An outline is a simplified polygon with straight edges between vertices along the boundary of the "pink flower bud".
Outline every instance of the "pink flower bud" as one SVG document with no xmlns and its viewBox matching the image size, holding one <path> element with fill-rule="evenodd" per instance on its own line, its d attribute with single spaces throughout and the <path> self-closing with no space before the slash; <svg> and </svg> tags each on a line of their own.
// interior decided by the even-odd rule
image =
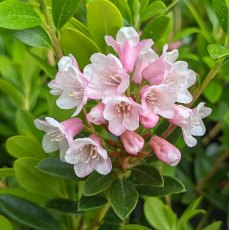
<svg viewBox="0 0 230 230">
<path fill-rule="evenodd" d="M 88 113 L 86 119 L 87 117 L 87 121 L 93 123 L 97 125 L 106 124 L 106 121 L 103 116 L 104 109 L 104 105 L 103 103 L 99 103 L 99 104 L 92 108 L 90 112 Z"/>
<path fill-rule="evenodd" d="M 159 119 L 159 116 L 152 112 L 147 110 L 146 109 L 143 113 L 143 114 L 140 115 L 140 122 L 144 128 L 151 128 L 155 127 Z"/>
<path fill-rule="evenodd" d="M 163 162 L 172 166 L 176 166 L 179 162 L 181 158 L 181 154 L 179 150 L 177 148 L 167 141 L 157 136 L 153 136 L 150 141 L 150 145 L 151 147 L 154 151 L 158 159 Z"/>
<path fill-rule="evenodd" d="M 137 155 L 138 152 L 143 148 L 144 144 L 144 139 L 136 133 L 132 131 L 127 130 L 128 131 L 124 131 L 126 132 L 122 134 L 120 138 L 126 151 L 130 154 L 133 155 Z"/>
</svg>

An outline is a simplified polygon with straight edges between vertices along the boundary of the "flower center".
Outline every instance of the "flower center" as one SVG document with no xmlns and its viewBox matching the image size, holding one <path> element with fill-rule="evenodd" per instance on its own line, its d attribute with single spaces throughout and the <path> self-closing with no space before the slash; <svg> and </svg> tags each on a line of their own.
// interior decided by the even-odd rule
<svg viewBox="0 0 230 230">
<path fill-rule="evenodd" d="M 129 117 L 131 108 L 130 104 L 125 102 L 120 102 L 120 103 L 116 105 L 116 107 L 118 114 L 119 117 Z"/>
<path fill-rule="evenodd" d="M 64 140 L 65 139 L 65 135 L 62 133 L 61 132 L 58 128 L 55 128 L 55 129 L 47 133 L 49 135 L 52 137 L 51 141 L 58 141 L 59 142 Z"/>
<path fill-rule="evenodd" d="M 152 91 L 146 96 L 146 101 L 151 104 L 159 104 L 157 102 L 157 98 L 155 93 L 156 92 Z"/>
<path fill-rule="evenodd" d="M 113 75 L 103 76 L 100 76 L 100 77 L 105 85 L 113 86 L 118 87 L 116 86 L 120 85 L 121 81 L 121 79 L 119 75 L 117 74 Z"/>
<path fill-rule="evenodd" d="M 99 155 L 97 151 L 97 147 L 91 144 L 88 144 L 81 146 L 82 147 L 78 150 L 82 153 L 84 153 L 83 155 L 82 161 L 87 164 L 91 159 L 95 159 L 96 157 L 96 160 L 99 160 Z M 86 155 L 85 153 L 86 151 L 87 153 Z"/>
</svg>

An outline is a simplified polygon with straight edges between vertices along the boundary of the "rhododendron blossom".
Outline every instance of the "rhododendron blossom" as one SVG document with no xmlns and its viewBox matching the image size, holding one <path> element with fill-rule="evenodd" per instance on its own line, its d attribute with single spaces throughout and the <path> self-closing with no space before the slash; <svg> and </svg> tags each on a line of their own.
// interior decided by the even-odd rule
<svg viewBox="0 0 230 230">
<path fill-rule="evenodd" d="M 59 61 L 57 77 L 49 83 L 51 94 L 59 96 L 56 104 L 63 109 L 77 108 L 73 116 L 77 115 L 81 118 L 74 118 L 60 123 L 49 117 L 44 121 L 36 119 L 35 123 L 38 128 L 46 132 L 43 141 L 43 147 L 47 153 L 60 149 L 60 158 L 73 166 L 77 177 L 85 177 L 95 170 L 103 176 L 111 172 L 113 163 L 111 159 L 124 170 L 130 167 L 129 160 L 135 159 L 146 157 L 153 152 L 159 160 L 172 166 L 176 166 L 181 158 L 181 153 L 176 147 L 158 135 L 160 122 L 169 122 L 182 128 L 183 137 L 187 145 L 191 147 L 197 144 L 197 140 L 192 136 L 200 136 L 205 134 L 205 128 L 202 119 L 210 114 L 211 110 L 200 103 L 194 110 L 181 105 L 178 103 L 189 104 L 193 98 L 188 89 L 196 82 L 196 75 L 194 71 L 189 69 L 188 64 L 183 61 L 176 61 L 179 55 L 178 50 L 167 51 L 168 45 L 164 46 L 162 54 L 159 56 L 152 47 L 154 43 L 151 39 L 141 40 L 137 32 L 131 27 L 123 27 L 117 32 L 116 39 L 110 36 L 105 36 L 106 43 L 113 48 L 116 54 L 108 54 L 96 53 L 91 56 L 90 61 L 81 72 L 73 56 L 64 57 Z M 83 129 L 81 137 L 73 138 Z"/>
<path fill-rule="evenodd" d="M 67 150 L 69 146 L 73 141 L 74 137 L 75 136 L 80 133 L 83 127 L 82 121 L 78 118 L 72 118 L 68 120 L 64 121 L 60 123 L 54 119 L 46 116 L 45 120 L 37 119 L 34 122 L 36 127 L 41 130 L 46 132 L 46 133 L 43 138 L 42 143 L 43 149 L 48 153 L 53 152 L 59 149 L 60 149 L 60 157 L 62 161 L 64 161 L 64 157 Z"/>
</svg>

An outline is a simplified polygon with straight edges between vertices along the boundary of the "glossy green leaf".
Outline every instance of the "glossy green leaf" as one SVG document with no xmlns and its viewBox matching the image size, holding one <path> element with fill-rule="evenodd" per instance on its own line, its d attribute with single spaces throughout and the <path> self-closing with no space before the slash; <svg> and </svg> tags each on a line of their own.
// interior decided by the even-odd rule
<svg viewBox="0 0 230 230">
<path fill-rule="evenodd" d="M 147 185 L 141 185 L 137 187 L 139 194 L 149 196 L 160 196 L 172 194 L 177 193 L 185 192 L 185 188 L 183 184 L 177 179 L 173 177 L 165 176 L 163 178 L 164 182 L 164 186 L 163 187 Z"/>
<path fill-rule="evenodd" d="M 221 84 L 218 82 L 213 81 L 211 82 L 210 82 L 208 86 L 205 88 L 204 93 L 203 93 L 206 98 L 212 103 L 214 103 L 218 102 L 222 94 L 223 90 L 222 84 Z"/>
<path fill-rule="evenodd" d="M 42 172 L 35 168 L 38 162 L 38 160 L 33 158 L 27 158 L 21 158 L 15 161 L 14 164 L 15 172 L 17 180 L 23 188 L 24 188 L 29 191 L 37 194 L 40 195 L 46 196 L 51 198 L 54 197 L 60 196 L 60 193 L 61 189 L 59 180 Z"/>
<path fill-rule="evenodd" d="M 78 213 L 77 206 L 78 208 L 78 203 L 79 202 L 68 199 L 57 198 L 55 199 L 50 200 L 46 203 L 46 207 L 59 211 L 63 213 L 70 213 L 74 214 Z"/>
<path fill-rule="evenodd" d="M 105 43 L 104 36 L 107 35 L 115 36 L 117 32 L 123 25 L 122 17 L 118 9 L 110 2 L 106 0 L 95 0 L 90 3 L 88 7 L 87 16 L 87 22 L 89 30 L 94 40 L 102 50 L 105 50 Z"/>
<path fill-rule="evenodd" d="M 166 205 L 158 198 L 151 197 L 146 199 L 144 205 L 144 213 L 147 220 L 155 229 L 160 230 L 176 230 L 176 222 L 177 218 L 175 213 Z"/>
<path fill-rule="evenodd" d="M 128 224 L 130 225 L 126 225 L 121 229 L 124 230 L 152 230 L 150 228 L 143 226 L 135 224 Z"/>
<path fill-rule="evenodd" d="M 141 37 L 142 39 L 146 39 L 150 38 L 153 39 L 154 42 L 156 42 L 161 39 L 167 30 L 168 24 L 169 26 L 170 19 L 166 16 L 161 16 L 159 17 L 158 17 L 154 20 L 151 22 L 144 28 L 143 33 Z"/>
<path fill-rule="evenodd" d="M 207 47 L 209 54 L 213 60 L 214 59 L 215 59 L 226 56 L 230 53 L 229 52 L 228 48 L 223 46 L 219 44 L 212 44 Z"/>
<path fill-rule="evenodd" d="M 75 13 L 79 5 L 80 1 L 81 0 L 52 0 L 52 12 L 53 20 L 57 29 L 59 30 Z"/>
<path fill-rule="evenodd" d="M 11 222 L 5 217 L 1 215 L 0 216 L 0 224 L 2 229 L 7 230 L 12 230 L 13 228 Z"/>
<path fill-rule="evenodd" d="M 61 229 L 59 224 L 53 217 L 50 213 L 49 213 L 43 208 L 34 203 L 31 202 L 13 195 L 1 195 L 0 198 L 0 211 L 7 216 L 8 216 L 17 222 L 25 225 L 35 229 L 44 230 L 44 229 L 55 230 Z"/>
<path fill-rule="evenodd" d="M 39 27 L 34 27 L 36 28 L 31 28 L 12 32 L 12 35 L 19 40 L 26 44 L 30 46 L 42 48 L 47 48 L 52 47 L 52 43 L 49 36 L 48 35 L 43 28 Z"/>
<path fill-rule="evenodd" d="M 0 21 L 0 27 L 11 29 L 19 30 L 33 27 L 37 26 L 41 24 L 41 20 L 37 13 L 34 10 L 29 4 L 16 0 L 7 0 L 9 1 L 4 1 L 0 3 L 0 16 L 1 14 Z"/>
<path fill-rule="evenodd" d="M 132 168 L 132 173 L 130 178 L 135 185 L 135 186 L 142 185 L 148 185 L 159 186 L 163 186 L 163 180 L 162 176 L 157 169 L 151 166 L 147 165 L 142 165 Z"/>
<path fill-rule="evenodd" d="M 16 158 L 27 157 L 34 157 L 40 159 L 46 157 L 46 153 L 43 150 L 40 143 L 34 138 L 29 136 L 23 136 L 17 135 L 19 136 L 14 136 L 7 139 L 6 146 L 7 150 L 12 156 Z"/>
<path fill-rule="evenodd" d="M 103 196 L 99 195 L 100 196 L 96 195 L 98 196 L 82 196 L 80 200 L 79 201 L 78 206 L 78 210 L 81 211 L 97 208 L 102 206 L 106 204 L 107 203 L 107 199 Z"/>
<path fill-rule="evenodd" d="M 65 54 L 66 55 L 70 54 L 70 53 L 74 55 L 79 64 L 80 68 L 84 68 L 85 66 L 86 65 L 90 63 L 90 58 L 92 54 L 99 52 L 99 49 L 95 43 L 89 38 L 82 33 L 76 30 L 70 29 L 65 29 L 61 34 L 61 42 L 63 50 Z"/>
<path fill-rule="evenodd" d="M 21 108 L 24 108 L 24 101 L 23 94 L 11 83 L 7 80 L 5 79 L 0 79 L 0 90 L 3 92 L 12 99 L 17 106 Z"/>
<path fill-rule="evenodd" d="M 106 175 L 102 175 L 96 172 L 92 172 L 88 177 L 84 185 L 84 194 L 87 196 L 95 195 L 100 193 L 104 191 L 109 188 L 113 181 L 113 176 L 110 174 Z"/>
<path fill-rule="evenodd" d="M 162 1 L 156 1 L 152 3 L 151 3 L 146 10 L 142 13 L 141 17 L 141 21 L 144 21 L 150 19 L 150 18 L 160 14 L 164 14 L 167 10 L 166 6 L 165 5 Z"/>
<path fill-rule="evenodd" d="M 44 133 L 37 129 L 34 124 L 35 117 L 33 116 L 31 112 L 23 110 L 18 110 L 16 114 L 16 126 L 18 131 L 21 135 L 34 136 L 38 138 L 38 140 L 42 140 L 41 139 L 44 134 Z"/>
<path fill-rule="evenodd" d="M 117 215 L 123 220 L 130 214 L 135 207 L 137 203 L 139 195 L 133 184 L 129 181 L 125 179 L 117 179 L 112 186 L 110 193 L 110 200 L 113 208 Z"/>
<path fill-rule="evenodd" d="M 228 28 L 228 8 L 226 3 L 225 0 L 212 0 L 213 6 L 214 9 L 218 18 L 220 24 L 225 32 L 227 32 Z"/>
<path fill-rule="evenodd" d="M 72 164 L 69 164 L 65 162 L 62 162 L 59 157 L 50 157 L 48 158 L 43 160 L 38 163 L 36 167 L 40 170 L 48 174 L 58 177 L 66 179 L 74 180 L 78 179 L 74 171 L 74 168 Z"/>
<path fill-rule="evenodd" d="M 221 221 L 217 221 L 209 225 L 202 229 L 203 230 L 220 230 L 221 228 L 222 222 Z"/>
<path fill-rule="evenodd" d="M 99 226 L 99 230 L 109 230 L 107 229 L 112 230 L 121 230 L 122 228 L 121 229 L 121 224 L 118 224 L 105 221 L 106 222 L 101 222 L 103 223 Z"/>
<path fill-rule="evenodd" d="M 0 177 L 4 177 L 15 176 L 15 173 L 13 168 L 0 168 Z"/>
</svg>

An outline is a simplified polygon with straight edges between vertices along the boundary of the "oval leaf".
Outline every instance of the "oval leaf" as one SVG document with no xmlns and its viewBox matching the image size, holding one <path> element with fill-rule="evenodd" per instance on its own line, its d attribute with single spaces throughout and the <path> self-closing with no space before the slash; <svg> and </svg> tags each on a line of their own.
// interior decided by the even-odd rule
<svg viewBox="0 0 230 230">
<path fill-rule="evenodd" d="M 150 228 L 143 226 L 135 224 L 128 224 L 130 225 L 126 225 L 121 229 L 124 230 L 152 230 Z"/>
<path fill-rule="evenodd" d="M 170 19 L 168 17 L 164 16 L 160 16 L 148 24 L 147 25 L 143 31 L 143 33 L 141 37 L 143 39 L 151 38 L 155 42 L 156 42 L 162 38 L 164 34 L 167 30 L 168 24 L 169 26 Z"/>
<path fill-rule="evenodd" d="M 41 159 L 47 156 L 46 155 L 41 146 L 41 145 L 35 138 L 27 136 L 23 136 L 17 135 L 19 136 L 14 136 L 7 139 L 6 146 L 7 150 L 10 154 L 11 155 L 16 158 L 27 157 L 34 157 L 40 159 Z"/>
<path fill-rule="evenodd" d="M 61 43 L 63 50 L 65 54 L 66 55 L 70 54 L 70 53 L 74 55 L 77 60 L 79 65 L 81 69 L 83 69 L 85 65 L 89 64 L 91 55 L 97 52 L 99 52 L 99 49 L 95 43 L 81 32 L 71 29 L 67 29 L 63 31 L 61 35 Z"/>
<path fill-rule="evenodd" d="M 215 59 L 226 56 L 230 53 L 229 52 L 228 48 L 225 47 L 219 44 L 212 44 L 208 46 L 207 49 L 211 58 L 214 59 Z"/>
<path fill-rule="evenodd" d="M 138 199 L 139 196 L 137 191 L 132 183 L 125 179 L 117 179 L 112 186 L 112 188 L 110 192 L 110 200 L 112 204 L 112 206 L 117 215 L 123 220 L 130 214 L 135 207 L 137 203 Z"/>
<path fill-rule="evenodd" d="M 39 162 L 36 167 L 40 170 L 48 174 L 58 177 L 66 179 L 74 180 L 78 179 L 74 171 L 74 169 L 73 165 L 61 161 L 59 157 L 50 157 Z"/>
<path fill-rule="evenodd" d="M 92 209 L 100 207 L 106 204 L 107 203 L 107 199 L 103 196 L 99 195 L 100 196 L 93 196 L 87 197 L 85 196 L 81 197 L 80 202 L 79 200 L 78 210 L 80 211 Z"/>
<path fill-rule="evenodd" d="M 34 193 L 52 198 L 53 197 L 60 196 L 60 192 L 61 190 L 59 181 L 55 178 L 44 173 L 35 168 L 38 162 L 38 160 L 33 158 L 20 158 L 14 162 L 14 165 L 16 177 L 21 186 L 27 190 Z"/>
<path fill-rule="evenodd" d="M 8 216 L 17 222 L 33 228 L 42 230 L 46 229 L 53 230 L 61 229 L 57 221 L 44 209 L 36 204 L 16 196 L 10 195 L 1 195 L 0 198 L 0 210 L 7 216 Z"/>
<path fill-rule="evenodd" d="M 77 209 L 78 205 L 77 201 L 70 200 L 68 199 L 56 198 L 58 199 L 54 199 L 50 200 L 46 203 L 46 207 L 59 211 L 65 213 L 70 213 L 74 214 L 78 213 Z"/>
<path fill-rule="evenodd" d="M 107 35 L 115 36 L 118 30 L 118 29 L 122 27 L 123 23 L 122 17 L 117 7 L 110 2 L 106 0 L 95 0 L 90 3 L 88 7 L 87 16 L 87 22 L 89 30 L 94 40 L 102 50 L 105 50 L 105 43 L 104 36 Z"/>
<path fill-rule="evenodd" d="M 173 177 L 165 176 L 163 177 L 164 181 L 164 185 L 163 187 L 159 187 L 148 185 L 143 185 L 137 186 L 137 191 L 138 189 L 139 194 L 149 196 L 160 196 L 172 194 L 177 193 L 185 192 L 185 190 L 184 186 L 180 181 Z"/>
<path fill-rule="evenodd" d="M 78 0 L 53 0 L 52 3 L 52 12 L 53 20 L 57 29 L 59 30 L 75 13 L 79 5 L 80 1 Z"/>
<path fill-rule="evenodd" d="M 5 230 L 12 230 L 13 228 L 11 222 L 5 217 L 1 215 L 0 214 L 0 218 L 1 228 Z"/>
<path fill-rule="evenodd" d="M 36 28 L 31 28 L 22 30 L 18 30 L 13 32 L 13 36 L 24 43 L 30 46 L 42 48 L 47 48 L 52 47 L 52 43 L 49 36 L 48 35 L 43 28 L 39 27 L 34 27 Z"/>
<path fill-rule="evenodd" d="M 37 26 L 41 24 L 41 19 L 31 6 L 27 4 L 20 1 L 14 0 L 9 0 L 7 1 L 3 1 L 0 5 L 0 13 L 1 17 L 0 18 L 0 27 L 11 29 L 19 30 L 33 27 Z"/>
<path fill-rule="evenodd" d="M 163 186 L 163 180 L 162 176 L 157 169 L 151 166 L 145 165 L 142 165 L 135 167 L 132 169 L 132 173 L 130 178 L 135 185 L 135 186 L 142 185 L 148 185 L 159 186 Z"/>
<path fill-rule="evenodd" d="M 95 195 L 99 193 L 104 191 L 109 188 L 113 181 L 113 178 L 111 174 L 106 175 L 102 175 L 96 172 L 92 172 L 88 177 L 84 185 L 84 194 L 87 196 Z"/>
</svg>

